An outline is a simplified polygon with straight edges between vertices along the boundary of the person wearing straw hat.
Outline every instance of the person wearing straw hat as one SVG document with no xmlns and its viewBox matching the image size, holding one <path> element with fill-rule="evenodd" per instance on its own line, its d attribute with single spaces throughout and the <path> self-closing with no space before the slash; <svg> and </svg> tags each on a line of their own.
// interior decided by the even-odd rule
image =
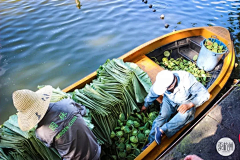
<svg viewBox="0 0 240 160">
<path fill-rule="evenodd" d="M 185 125 L 193 120 L 195 114 L 196 108 L 202 104 L 209 99 L 210 95 L 207 89 L 199 82 L 197 80 L 193 75 L 185 71 L 173 71 L 163 70 L 157 74 L 155 83 L 154 83 L 144 101 L 144 105 L 142 106 L 141 111 L 146 111 L 148 106 L 152 104 L 154 100 L 160 101 L 160 111 L 158 117 L 153 121 L 152 128 L 149 135 L 148 139 L 149 143 L 143 148 L 143 150 L 149 146 L 154 140 L 160 145 L 162 135 L 164 134 L 168 137 L 172 136 L 177 132 Z M 162 104 L 159 99 L 159 95 L 163 95 Z M 171 118 L 172 114 L 174 116 Z"/>
<path fill-rule="evenodd" d="M 26 131 L 36 128 L 35 133 L 37 138 L 41 140 L 47 147 L 55 147 L 63 159 L 79 159 L 94 160 L 99 159 L 100 155 L 101 149 L 100 145 L 99 145 L 95 136 L 87 126 L 82 117 L 86 114 L 85 106 L 79 104 L 70 99 L 64 99 L 58 102 L 50 103 L 52 92 L 52 86 L 46 86 L 35 92 L 26 89 L 18 90 L 13 93 L 13 101 L 14 105 L 18 112 L 18 123 L 21 130 Z"/>
</svg>

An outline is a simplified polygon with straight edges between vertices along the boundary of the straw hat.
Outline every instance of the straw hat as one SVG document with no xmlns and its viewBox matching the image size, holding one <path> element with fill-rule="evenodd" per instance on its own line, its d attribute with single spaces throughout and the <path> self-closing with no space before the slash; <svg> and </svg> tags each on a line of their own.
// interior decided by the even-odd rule
<svg viewBox="0 0 240 160">
<path fill-rule="evenodd" d="M 172 83 L 174 79 L 174 76 L 172 72 L 167 70 L 162 70 L 164 71 L 161 71 L 157 74 L 155 83 L 153 85 L 153 90 L 156 94 L 160 95 L 164 94 L 167 89 Z"/>
<path fill-rule="evenodd" d="M 39 123 L 46 113 L 50 103 L 52 92 L 52 86 L 49 86 L 49 85 L 42 88 L 35 92 L 26 89 L 20 90 L 15 91 L 12 96 L 13 98 L 13 103 L 18 112 L 17 114 L 18 116 L 18 122 L 19 126 L 22 131 L 27 131 L 31 129 L 37 125 Z"/>
</svg>

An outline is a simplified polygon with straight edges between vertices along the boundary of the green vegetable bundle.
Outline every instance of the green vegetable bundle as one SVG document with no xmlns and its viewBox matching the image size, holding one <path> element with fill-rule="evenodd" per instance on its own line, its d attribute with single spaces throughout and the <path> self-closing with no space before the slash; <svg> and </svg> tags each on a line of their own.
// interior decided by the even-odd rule
<svg viewBox="0 0 240 160">
<path fill-rule="evenodd" d="M 173 59 L 175 58 L 170 58 L 168 57 L 170 55 L 165 54 L 163 55 L 168 55 L 166 57 L 162 58 L 162 62 L 158 62 L 158 60 L 154 57 L 151 58 L 155 59 L 155 63 L 159 64 L 162 67 L 169 70 L 184 70 L 194 75 L 198 81 L 202 83 L 204 85 L 206 85 L 207 81 L 207 78 L 212 76 L 207 72 L 206 72 L 203 70 L 199 69 L 196 65 L 196 64 L 181 57 L 182 58 Z"/>
<path fill-rule="evenodd" d="M 104 144 L 108 146 L 112 144 L 111 133 L 117 125 L 117 120 L 120 113 L 122 113 L 127 117 L 135 111 L 139 111 L 138 103 L 142 103 L 145 97 L 149 91 L 152 84 L 150 79 L 146 73 L 133 63 L 124 63 L 123 60 L 117 59 L 108 60 L 96 71 L 98 72 L 97 79 L 93 80 L 91 84 L 87 84 L 83 89 L 77 89 L 73 92 L 69 93 L 65 93 L 60 90 L 60 88 L 54 89 L 52 93 L 51 102 L 57 102 L 65 98 L 72 98 L 73 100 L 86 106 L 87 113 L 83 118 L 87 125 L 93 132 L 97 138 L 100 144 Z M 12 115 L 10 119 L 3 124 L 0 129 L 0 159 L 37 159 L 56 159 L 60 159 L 59 154 L 54 149 L 48 148 L 40 141 L 35 136 L 34 132 L 35 128 L 28 132 L 21 131 L 18 126 L 17 115 Z M 126 126 L 123 130 L 126 132 L 131 132 Z M 139 125 L 135 122 L 133 122 L 134 126 Z M 45 86 L 38 86 L 39 89 Z"/>
<path fill-rule="evenodd" d="M 27 132 L 22 131 L 18 126 L 17 115 L 12 115 L 0 128 L 0 159 L 9 160 L 23 160 L 42 159 L 55 160 L 60 159 L 58 160 L 62 159 L 55 149 L 46 147 L 41 141 L 36 138 L 35 133 L 35 128 Z"/>
<path fill-rule="evenodd" d="M 121 112 L 128 117 L 134 111 L 140 111 L 139 106 L 138 108 L 137 103 L 142 103 L 150 88 L 152 84 L 150 79 L 146 73 L 139 68 L 136 64 L 132 63 L 124 63 L 123 60 L 117 59 L 107 60 L 97 71 L 97 79 L 94 79 L 91 84 L 86 85 L 83 89 L 76 89 L 72 94 L 72 99 L 86 106 L 90 110 L 95 126 L 92 131 L 98 139 L 100 144 L 104 144 L 107 146 L 112 144 L 111 136 L 111 132 L 115 127 L 117 122 L 116 120 Z"/>
<path fill-rule="evenodd" d="M 111 133 L 111 137 L 114 142 L 110 148 L 111 149 L 108 149 L 112 152 L 108 152 L 108 155 L 103 158 L 109 158 L 109 157 L 113 159 L 116 157 L 119 159 L 129 159 L 131 160 L 135 158 L 139 155 L 142 148 L 145 144 L 146 143 L 154 120 L 157 116 L 158 112 L 154 111 L 146 115 L 143 113 L 139 113 L 131 114 L 127 119 L 123 113 L 120 114 L 119 117 L 117 125 Z"/>
</svg>

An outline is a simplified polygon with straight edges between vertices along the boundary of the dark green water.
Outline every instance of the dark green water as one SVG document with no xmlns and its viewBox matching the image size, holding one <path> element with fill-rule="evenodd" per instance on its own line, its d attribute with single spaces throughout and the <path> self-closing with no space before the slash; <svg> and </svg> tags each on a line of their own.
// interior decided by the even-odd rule
<svg viewBox="0 0 240 160">
<path fill-rule="evenodd" d="M 11 96 L 13 91 L 20 89 L 26 89 L 37 90 L 37 85 L 48 84 L 63 89 L 94 71 L 108 59 L 116 58 L 138 46 L 152 39 L 170 32 L 174 29 L 178 30 L 192 27 L 209 26 L 207 25 L 227 27 L 232 33 L 235 39 L 235 47 L 238 60 L 240 56 L 240 0 L 211 1 L 203 0 L 187 0 L 183 1 L 171 0 L 165 0 L 164 3 L 157 0 L 148 0 L 147 5 L 141 0 L 85 0 L 81 1 L 81 9 L 78 9 L 74 0 L 40 0 L 36 1 L 32 0 L 0 0 L 0 124 L 7 120 L 10 115 L 16 113 Z M 160 19 L 161 14 L 165 14 L 165 20 Z M 165 22 L 169 24 L 169 28 L 164 27 Z M 152 9 L 148 8 L 149 4 L 153 5 Z M 156 8 L 156 12 L 151 11 Z"/>
</svg>

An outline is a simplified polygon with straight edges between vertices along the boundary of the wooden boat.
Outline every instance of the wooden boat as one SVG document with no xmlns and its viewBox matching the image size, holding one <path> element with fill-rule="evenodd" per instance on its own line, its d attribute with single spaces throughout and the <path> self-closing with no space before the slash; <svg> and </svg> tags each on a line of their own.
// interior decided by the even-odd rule
<svg viewBox="0 0 240 160">
<path fill-rule="evenodd" d="M 215 36 L 226 45 L 227 45 L 229 52 L 224 55 L 222 59 L 212 72 L 212 79 L 207 83 L 208 90 L 211 96 L 210 99 L 201 106 L 197 108 L 195 115 L 195 119 L 199 119 L 199 117 L 203 116 L 202 113 L 211 106 L 211 103 L 224 86 L 229 78 L 232 72 L 235 62 L 235 58 L 234 45 L 229 32 L 226 28 L 220 27 L 196 27 L 198 28 L 193 28 L 176 31 L 162 36 L 145 43 L 139 46 L 120 57 L 122 59 L 126 62 L 134 62 L 143 70 L 148 74 L 154 84 L 155 78 L 157 73 L 163 69 L 151 59 L 152 56 L 159 57 L 160 61 L 163 54 L 163 52 L 167 50 L 172 50 L 172 54 L 191 60 L 195 54 L 199 54 L 200 48 L 200 42 L 205 38 L 210 38 L 211 36 Z M 187 130 L 194 124 L 190 123 L 183 128 L 171 138 L 163 137 L 162 140 L 161 145 L 157 145 L 155 141 L 136 158 L 137 160 L 142 159 L 157 159 L 162 156 L 182 138 L 186 135 Z M 93 71 L 93 73 L 80 80 L 64 89 L 63 92 L 70 92 L 76 89 L 82 88 L 87 84 L 91 83 L 92 80 L 96 78 L 97 73 Z"/>
</svg>

